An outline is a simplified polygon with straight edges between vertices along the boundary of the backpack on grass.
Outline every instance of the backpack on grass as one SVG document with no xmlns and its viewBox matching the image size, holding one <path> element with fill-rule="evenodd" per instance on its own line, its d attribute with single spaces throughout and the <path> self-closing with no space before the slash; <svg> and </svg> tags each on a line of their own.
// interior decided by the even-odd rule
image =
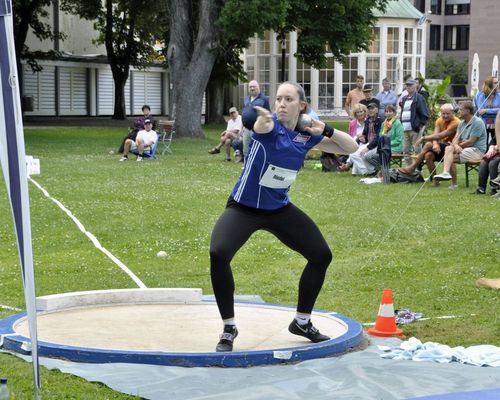
<svg viewBox="0 0 500 400">
<path fill-rule="evenodd" d="M 421 172 L 417 170 L 410 174 L 405 174 L 403 173 L 397 169 L 391 169 L 389 172 L 390 178 L 390 182 L 399 183 L 415 183 L 424 182 L 424 178 L 422 176 Z"/>
<path fill-rule="evenodd" d="M 328 153 L 323 152 L 321 156 L 320 157 L 320 161 L 322 165 L 322 171 L 325 172 L 330 172 L 339 171 L 340 163 L 337 158 L 334 154 Z"/>
</svg>

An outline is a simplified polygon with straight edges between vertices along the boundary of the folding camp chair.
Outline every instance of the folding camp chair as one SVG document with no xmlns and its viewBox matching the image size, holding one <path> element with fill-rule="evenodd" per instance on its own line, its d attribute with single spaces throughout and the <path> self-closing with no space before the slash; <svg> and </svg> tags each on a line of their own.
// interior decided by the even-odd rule
<svg viewBox="0 0 500 400">
<path fill-rule="evenodd" d="M 159 133 L 156 142 L 152 145 L 154 146 L 149 146 L 144 148 L 143 157 L 143 159 L 152 159 L 156 160 L 157 159 L 156 154 L 156 152 L 161 136 Z M 136 148 L 135 150 L 131 150 L 131 153 L 138 155 L 138 152 Z"/>
<path fill-rule="evenodd" d="M 171 120 L 159 120 L 160 133 L 160 137 L 159 142 L 163 143 L 162 155 L 166 153 L 173 154 L 171 147 L 173 136 L 175 132 L 175 121 Z"/>
</svg>

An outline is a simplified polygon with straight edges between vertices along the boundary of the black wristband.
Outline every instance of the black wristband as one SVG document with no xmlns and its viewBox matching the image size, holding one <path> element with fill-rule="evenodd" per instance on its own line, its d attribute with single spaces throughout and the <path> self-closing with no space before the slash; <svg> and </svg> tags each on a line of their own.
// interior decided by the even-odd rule
<svg viewBox="0 0 500 400">
<path fill-rule="evenodd" d="M 334 132 L 334 128 L 331 127 L 326 124 L 325 123 L 325 127 L 322 133 L 322 135 L 330 138 L 333 136 Z"/>
</svg>

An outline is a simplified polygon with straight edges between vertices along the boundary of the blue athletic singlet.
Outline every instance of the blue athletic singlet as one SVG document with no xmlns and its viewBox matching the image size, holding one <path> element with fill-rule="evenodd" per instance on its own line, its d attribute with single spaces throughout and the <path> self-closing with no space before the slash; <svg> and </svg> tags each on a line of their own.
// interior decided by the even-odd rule
<svg viewBox="0 0 500 400">
<path fill-rule="evenodd" d="M 232 191 L 231 196 L 237 202 L 250 207 L 271 210 L 281 208 L 289 203 L 288 192 L 291 185 L 295 180 L 298 171 L 302 166 L 307 152 L 323 139 L 322 135 L 312 136 L 307 133 L 287 130 L 278 120 L 273 113 L 274 128 L 269 134 L 257 134 L 252 131 L 252 143 L 241 175 Z"/>
</svg>

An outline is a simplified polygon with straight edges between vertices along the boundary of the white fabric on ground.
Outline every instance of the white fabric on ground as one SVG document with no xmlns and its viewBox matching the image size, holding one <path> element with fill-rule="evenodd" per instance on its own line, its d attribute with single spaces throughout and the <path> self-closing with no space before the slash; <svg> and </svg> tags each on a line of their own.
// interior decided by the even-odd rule
<svg viewBox="0 0 500 400">
<path fill-rule="evenodd" d="M 453 347 L 432 342 L 423 343 L 419 340 L 413 337 L 408 340 L 401 343 L 398 347 L 380 355 L 383 358 L 388 358 L 398 360 L 429 361 L 433 361 L 441 363 L 446 363 L 455 362 L 479 366 L 500 367 L 500 347 L 489 345 L 482 345 L 472 346 L 465 348 L 461 346 Z"/>
<path fill-rule="evenodd" d="M 158 400 L 255 400 L 259 399 L 288 400 L 353 400 L 371 400 L 378 399 L 391 400 L 453 392 L 495 389 L 500 387 L 500 375 L 496 369 L 475 367 L 456 363 L 447 364 L 433 363 L 415 363 L 403 360 L 399 361 L 380 358 L 377 345 L 387 345 L 392 348 L 400 346 L 401 340 L 394 338 L 369 338 L 371 343 L 366 349 L 331 358 L 312 360 L 292 365 L 239 368 L 191 368 L 130 364 L 88 364 L 41 358 L 41 365 L 78 376 L 92 382 L 100 382 L 117 391 L 140 396 L 145 399 Z"/>
</svg>

